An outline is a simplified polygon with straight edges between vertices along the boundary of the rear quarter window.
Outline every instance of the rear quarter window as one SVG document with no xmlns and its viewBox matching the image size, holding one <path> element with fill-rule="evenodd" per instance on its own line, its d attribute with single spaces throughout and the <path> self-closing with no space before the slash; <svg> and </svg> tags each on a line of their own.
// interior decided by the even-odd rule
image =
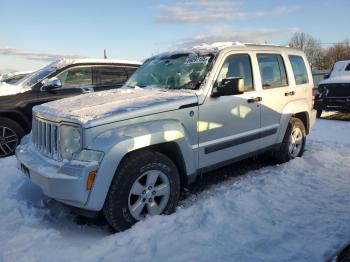
<svg viewBox="0 0 350 262">
<path fill-rule="evenodd" d="M 292 66 L 292 68 L 296 84 L 296 85 L 300 85 L 309 83 L 309 81 L 306 67 L 304 61 L 304 59 L 300 56 L 293 55 L 289 55 L 289 59 Z"/>
</svg>

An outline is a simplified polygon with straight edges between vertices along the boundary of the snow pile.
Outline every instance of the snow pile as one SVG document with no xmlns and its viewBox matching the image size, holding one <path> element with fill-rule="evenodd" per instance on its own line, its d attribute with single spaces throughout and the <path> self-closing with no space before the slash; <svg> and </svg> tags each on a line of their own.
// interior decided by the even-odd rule
<svg viewBox="0 0 350 262">
<path fill-rule="evenodd" d="M 27 178 L 15 169 L 15 157 L 0 160 L 2 181 L 0 185 L 0 261 L 200 261 L 324 261 L 350 240 L 350 172 L 350 140 L 348 133 L 350 122 L 318 120 L 313 132 L 309 138 L 305 155 L 286 164 L 274 166 L 266 166 L 257 170 L 251 170 L 240 177 L 233 177 L 215 185 L 211 185 L 199 194 L 192 194 L 182 202 L 176 213 L 169 216 L 151 217 L 137 224 L 129 230 L 118 234 L 110 234 L 106 226 L 88 225 L 80 226 L 75 221 L 75 217 L 58 204 L 45 198 L 35 186 L 29 183 Z M 235 165 L 230 172 L 237 172 Z"/>
</svg>

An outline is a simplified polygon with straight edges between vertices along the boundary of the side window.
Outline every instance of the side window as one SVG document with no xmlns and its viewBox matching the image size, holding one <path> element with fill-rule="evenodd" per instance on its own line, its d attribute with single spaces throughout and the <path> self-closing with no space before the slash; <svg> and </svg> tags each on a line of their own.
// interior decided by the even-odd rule
<svg viewBox="0 0 350 262">
<path fill-rule="evenodd" d="M 282 56 L 281 55 L 273 54 L 258 54 L 257 57 L 259 65 L 260 73 L 262 81 L 263 89 L 272 88 L 287 86 L 288 82 L 285 67 Z"/>
<path fill-rule="evenodd" d="M 297 85 L 305 84 L 309 83 L 308 75 L 307 72 L 305 64 L 303 58 L 300 56 L 290 55 L 289 58 L 290 61 L 292 66 L 294 76 L 296 84 Z"/>
<path fill-rule="evenodd" d="M 128 78 L 138 69 L 135 67 L 126 67 L 125 69 L 127 73 L 128 77 Z"/>
<path fill-rule="evenodd" d="M 92 84 L 92 71 L 91 67 L 72 67 L 62 72 L 56 76 L 60 80 L 62 84 L 62 88 L 82 87 L 87 86 L 91 86 Z"/>
<path fill-rule="evenodd" d="M 97 82 L 98 85 L 108 85 L 119 84 L 123 84 L 128 78 L 125 68 L 121 67 L 103 66 L 96 68 L 98 73 Z"/>
<path fill-rule="evenodd" d="M 244 81 L 244 86 L 246 91 L 250 91 L 254 89 L 253 82 L 252 68 L 251 63 L 250 56 L 247 54 L 238 54 L 234 55 L 231 55 L 227 57 L 220 71 L 217 81 L 219 85 L 224 78 L 235 77 L 239 77 L 243 79 Z"/>
</svg>

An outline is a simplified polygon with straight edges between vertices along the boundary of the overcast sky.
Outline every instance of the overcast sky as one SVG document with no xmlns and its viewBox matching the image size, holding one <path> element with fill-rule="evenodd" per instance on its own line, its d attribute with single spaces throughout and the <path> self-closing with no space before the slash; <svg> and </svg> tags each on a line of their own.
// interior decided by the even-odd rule
<svg viewBox="0 0 350 262">
<path fill-rule="evenodd" d="M 350 11 L 350 0 L 317 1 L 313 0 L 288 0 L 284 1 L 266 0 L 210 0 L 122 1 L 103 0 L 95 1 L 73 0 L 28 0 L 24 1 L 14 0 L 0 0 L 0 71 L 37 69 L 60 57 L 102 57 L 103 49 L 107 49 L 107 53 L 110 58 L 140 60 L 161 52 L 205 42 L 223 41 L 262 42 L 277 44 L 286 44 L 294 32 L 301 31 L 308 33 L 319 39 L 324 43 L 334 43 L 350 37 L 349 17 Z"/>
</svg>

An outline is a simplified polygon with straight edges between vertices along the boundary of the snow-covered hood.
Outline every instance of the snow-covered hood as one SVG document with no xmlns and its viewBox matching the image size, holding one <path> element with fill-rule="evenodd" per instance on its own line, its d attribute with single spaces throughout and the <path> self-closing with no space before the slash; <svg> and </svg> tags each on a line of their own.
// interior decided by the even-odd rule
<svg viewBox="0 0 350 262">
<path fill-rule="evenodd" d="M 16 85 L 8 84 L 4 82 L 3 82 L 1 83 L 0 84 L 0 96 L 4 96 L 15 95 L 19 93 L 22 93 L 27 91 L 29 90 L 31 90 L 20 85 Z"/>
<path fill-rule="evenodd" d="M 319 83 L 319 85 L 322 84 L 335 84 L 336 82 L 336 84 L 340 83 L 338 84 L 346 83 L 350 83 L 350 75 L 340 75 L 342 76 L 331 77 L 327 79 L 323 80 Z"/>
<path fill-rule="evenodd" d="M 33 108 L 33 113 L 42 117 L 56 122 L 65 121 L 69 121 L 81 124 L 85 127 L 90 127 L 116 121 L 126 120 L 132 118 L 143 116 L 179 109 L 180 106 L 189 104 L 198 103 L 197 95 L 191 91 L 183 90 L 176 90 L 144 89 L 118 89 L 113 90 L 86 94 L 59 100 L 40 105 Z"/>
</svg>

